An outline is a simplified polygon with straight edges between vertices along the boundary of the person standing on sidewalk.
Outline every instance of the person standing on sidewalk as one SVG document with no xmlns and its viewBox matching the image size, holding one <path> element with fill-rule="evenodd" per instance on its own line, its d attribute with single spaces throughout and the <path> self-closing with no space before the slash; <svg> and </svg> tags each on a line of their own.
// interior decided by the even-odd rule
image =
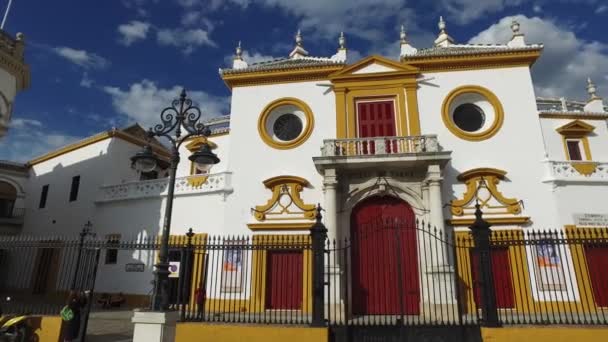
<svg viewBox="0 0 608 342">
<path fill-rule="evenodd" d="M 64 342 L 71 342 L 78 341 L 81 327 L 81 313 L 82 309 L 86 303 L 86 296 L 78 291 L 71 290 L 66 304 L 61 311 L 61 317 L 65 323 L 64 328 Z"/>
</svg>

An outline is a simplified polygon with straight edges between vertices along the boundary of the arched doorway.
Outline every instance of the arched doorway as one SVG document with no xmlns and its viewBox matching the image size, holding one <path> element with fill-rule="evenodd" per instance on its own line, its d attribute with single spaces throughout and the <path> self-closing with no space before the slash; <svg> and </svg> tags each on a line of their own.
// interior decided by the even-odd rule
<svg viewBox="0 0 608 342">
<path fill-rule="evenodd" d="M 351 230 L 352 248 L 351 252 L 352 268 L 353 315 L 370 315 L 402 314 L 415 315 L 420 313 L 420 293 L 415 216 L 411 206 L 402 200 L 391 196 L 373 196 L 362 201 L 353 208 L 351 215 Z"/>
<path fill-rule="evenodd" d="M 17 191 L 14 186 L 9 183 L 4 181 L 0 181 L 0 217 L 8 218 L 13 216 L 13 210 L 17 195 Z"/>
</svg>

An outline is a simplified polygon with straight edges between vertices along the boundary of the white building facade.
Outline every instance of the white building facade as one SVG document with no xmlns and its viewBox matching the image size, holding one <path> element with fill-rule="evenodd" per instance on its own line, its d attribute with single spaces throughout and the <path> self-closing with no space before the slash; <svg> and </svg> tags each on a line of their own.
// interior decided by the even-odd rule
<svg viewBox="0 0 608 342">
<path fill-rule="evenodd" d="M 209 121 L 213 133 L 207 138 L 197 138 L 181 146 L 171 234 L 184 235 L 190 227 L 196 234 L 255 236 L 307 234 L 314 221 L 317 202 L 324 208 L 323 218 L 330 238 L 362 239 L 368 226 L 391 218 L 410 226 L 422 221 L 441 232 L 466 231 L 473 221 L 474 203 L 478 203 L 493 229 L 523 231 L 538 228 L 562 229 L 608 225 L 608 208 L 604 205 L 608 194 L 608 113 L 591 80 L 587 83 L 589 98 L 586 102 L 536 98 L 530 69 L 542 52 L 542 45 L 526 43 L 517 23 L 512 24 L 513 36 L 509 43 L 492 45 L 456 45 L 442 21 L 434 48 L 416 49 L 409 44 L 405 32 L 401 33 L 399 62 L 373 55 L 348 65 L 345 37 L 340 36 L 338 53 L 329 57 L 310 57 L 298 32 L 295 48 L 287 58 L 247 65 L 239 45 L 232 68 L 219 70 L 221 78 L 232 91 L 230 116 Z M 76 235 L 84 223 L 90 220 L 98 237 L 133 239 L 161 234 L 168 182 L 162 165 L 154 175 L 138 175 L 130 166 L 130 158 L 144 141 L 134 133 L 113 130 L 35 159 L 28 164 L 28 174 L 22 185 L 26 214 L 21 233 L 37 235 Z M 97 291 L 145 295 L 150 292 L 151 273 L 135 275 L 126 273 L 123 266 L 140 258 L 151 269 L 154 258 L 122 254 L 113 265 L 101 265 Z M 201 143 L 209 143 L 221 161 L 206 174 L 197 174 L 187 158 Z M 422 272 L 455 272 L 443 250 L 434 250 L 436 257 L 418 262 Z M 79 177 L 77 199 L 71 201 L 75 177 Z M 154 145 L 158 154 L 168 157 L 162 145 Z M 413 248 L 432 248 L 418 245 L 415 236 L 409 242 Z"/>
</svg>

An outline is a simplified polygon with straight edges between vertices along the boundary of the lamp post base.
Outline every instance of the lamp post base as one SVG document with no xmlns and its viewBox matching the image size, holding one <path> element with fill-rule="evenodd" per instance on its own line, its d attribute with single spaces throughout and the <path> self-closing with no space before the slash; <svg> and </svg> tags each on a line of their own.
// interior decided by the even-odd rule
<svg viewBox="0 0 608 342">
<path fill-rule="evenodd" d="M 173 342 L 175 338 L 176 323 L 179 317 L 179 312 L 165 312 L 143 311 L 135 311 L 131 321 L 134 325 L 134 329 L 133 342 Z"/>
</svg>

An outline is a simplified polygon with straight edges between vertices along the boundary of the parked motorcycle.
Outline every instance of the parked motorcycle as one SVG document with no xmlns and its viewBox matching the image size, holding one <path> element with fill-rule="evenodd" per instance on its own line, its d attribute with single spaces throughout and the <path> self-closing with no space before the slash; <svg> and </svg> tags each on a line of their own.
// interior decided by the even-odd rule
<svg viewBox="0 0 608 342">
<path fill-rule="evenodd" d="M 25 342 L 30 341 L 31 335 L 31 330 L 28 324 L 29 315 L 16 315 L 4 314 L 2 310 L 2 305 L 0 305 L 0 342 Z M 11 299 L 10 297 L 6 297 L 3 303 L 8 303 Z"/>
</svg>

